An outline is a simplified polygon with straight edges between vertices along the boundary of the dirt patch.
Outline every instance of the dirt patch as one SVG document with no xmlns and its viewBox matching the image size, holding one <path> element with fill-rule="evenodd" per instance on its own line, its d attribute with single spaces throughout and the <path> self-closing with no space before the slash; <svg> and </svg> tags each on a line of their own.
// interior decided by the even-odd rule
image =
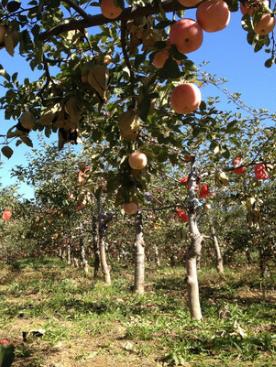
<svg viewBox="0 0 276 367">
<path fill-rule="evenodd" d="M 153 357 L 140 356 L 138 350 L 138 344 L 120 340 L 115 330 L 114 334 L 111 333 L 99 338 L 87 337 L 83 338 L 75 337 L 75 342 L 60 342 L 51 347 L 42 340 L 31 343 L 23 343 L 18 341 L 16 344 L 18 351 L 24 350 L 27 355 L 28 352 L 31 356 L 18 356 L 13 367 L 28 367 L 32 366 L 39 367 L 113 367 L 152 367 L 157 365 Z M 133 350 L 126 350 L 126 343 L 133 344 Z"/>
</svg>

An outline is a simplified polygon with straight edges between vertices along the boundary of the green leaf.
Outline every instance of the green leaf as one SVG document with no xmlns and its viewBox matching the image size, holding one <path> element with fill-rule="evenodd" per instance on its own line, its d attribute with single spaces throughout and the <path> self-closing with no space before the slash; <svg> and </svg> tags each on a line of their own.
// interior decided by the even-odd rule
<svg viewBox="0 0 276 367">
<path fill-rule="evenodd" d="M 9 159 L 13 154 L 13 149 L 12 149 L 8 146 L 4 146 L 1 150 L 3 155 Z"/>
<path fill-rule="evenodd" d="M 219 144 L 215 141 L 212 141 L 210 145 L 209 149 L 212 150 L 215 155 L 219 154 L 221 149 Z"/>
<path fill-rule="evenodd" d="M 32 147 L 33 147 L 33 144 L 31 139 L 27 136 L 22 136 L 20 137 L 21 139 L 27 146 Z"/>
<path fill-rule="evenodd" d="M 231 12 L 235 12 L 238 11 L 239 7 L 239 2 L 236 0 L 226 0 L 226 2 L 228 5 L 229 9 Z"/>
<path fill-rule="evenodd" d="M 248 32 L 247 37 L 247 42 L 251 45 L 253 44 L 255 37 L 256 36 L 254 32 Z"/>
<path fill-rule="evenodd" d="M 21 4 L 19 1 L 10 1 L 7 5 L 7 10 L 11 13 L 15 12 L 16 11 L 20 8 Z"/>
<path fill-rule="evenodd" d="M 163 68 L 159 71 L 159 75 L 161 79 L 177 79 L 181 77 L 182 75 L 182 74 L 177 63 L 177 62 L 170 58 L 166 61 L 166 62 Z"/>
<path fill-rule="evenodd" d="M 13 38 L 11 33 L 7 33 L 5 36 L 4 40 L 4 44 L 6 49 L 8 53 L 12 56 L 14 55 L 14 47 L 15 47 Z"/>
<path fill-rule="evenodd" d="M 141 102 L 140 106 L 139 107 L 139 117 L 144 121 L 146 121 L 148 114 L 150 110 L 151 103 L 151 99 L 150 99 L 149 95 L 146 94 Z"/>
<path fill-rule="evenodd" d="M 175 45 L 172 45 L 171 50 L 170 48 L 170 53 L 173 57 L 174 59 L 179 60 L 186 60 L 187 58 L 188 57 L 179 52 Z M 190 60 L 189 61 L 193 64 Z"/>
<path fill-rule="evenodd" d="M 145 61 L 146 55 L 145 53 L 141 54 L 137 54 L 135 60 L 135 67 L 137 67 L 142 63 Z"/>
<path fill-rule="evenodd" d="M 5 79 L 9 81 L 10 80 L 10 76 L 3 67 L 4 66 L 0 65 L 0 76 L 3 76 Z"/>
<path fill-rule="evenodd" d="M 18 145 L 22 144 L 22 140 L 17 140 L 16 142 L 16 146 L 20 146 Z"/>
<path fill-rule="evenodd" d="M 254 51 L 255 52 L 257 52 L 261 50 L 263 46 L 264 46 L 262 42 L 258 42 L 255 44 Z"/>
<path fill-rule="evenodd" d="M 229 159 L 231 155 L 229 150 L 226 146 L 222 147 L 224 148 L 224 150 L 222 154 L 224 158 Z"/>
<path fill-rule="evenodd" d="M 274 60 L 273 57 L 268 59 L 267 59 L 264 64 L 266 66 L 264 67 L 270 68 L 273 64 Z"/>
</svg>

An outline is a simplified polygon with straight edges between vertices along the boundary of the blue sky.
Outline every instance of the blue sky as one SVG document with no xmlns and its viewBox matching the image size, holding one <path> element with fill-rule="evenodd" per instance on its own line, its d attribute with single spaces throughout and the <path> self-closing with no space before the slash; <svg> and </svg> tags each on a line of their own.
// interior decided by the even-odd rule
<svg viewBox="0 0 276 367">
<path fill-rule="evenodd" d="M 246 42 L 246 34 L 241 27 L 240 23 L 241 17 L 241 13 L 232 13 L 230 25 L 224 31 L 213 33 L 204 33 L 204 39 L 202 47 L 197 51 L 189 55 L 192 60 L 197 63 L 204 61 L 210 62 L 205 68 L 206 71 L 213 73 L 225 78 L 229 81 L 227 86 L 230 91 L 242 93 L 242 99 L 249 105 L 256 108 L 263 107 L 275 112 L 276 108 L 275 98 L 276 94 L 276 65 L 270 69 L 264 68 L 264 62 L 267 56 L 263 51 L 254 54 L 253 48 Z M 13 166 L 26 162 L 26 154 L 31 152 L 30 148 L 21 145 L 16 149 L 14 154 L 10 160 L 2 156 L 1 158 L 2 164 L 0 168 L 1 180 L 1 184 L 5 186 L 15 182 L 10 177 L 10 171 Z M 10 57 L 5 50 L 0 50 L 0 62 L 9 73 L 18 71 L 22 78 L 27 77 L 32 78 L 36 75 L 29 69 L 28 65 L 20 56 Z M 9 121 L 5 121 L 3 111 L 0 111 L 0 134 L 5 133 L 14 123 Z M 31 197 L 33 192 L 32 188 L 22 184 L 20 191 L 25 197 Z M 208 87 L 203 89 L 203 98 L 212 95 L 218 95 L 217 89 Z M 194 18 L 194 11 L 188 11 L 186 15 L 188 17 Z M 38 142 L 33 133 L 34 146 L 38 146 Z M 3 95 L 3 90 L 0 86 L 0 95 Z"/>
</svg>

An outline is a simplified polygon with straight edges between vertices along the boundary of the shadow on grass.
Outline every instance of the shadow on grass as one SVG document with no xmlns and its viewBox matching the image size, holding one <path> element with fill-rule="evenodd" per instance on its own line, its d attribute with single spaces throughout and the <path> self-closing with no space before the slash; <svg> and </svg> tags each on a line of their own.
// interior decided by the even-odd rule
<svg viewBox="0 0 276 367">
<path fill-rule="evenodd" d="M 93 317 L 93 315 L 115 315 L 120 317 L 141 316 L 146 316 L 156 314 L 160 315 L 162 313 L 172 313 L 179 309 L 179 305 L 174 298 L 167 298 L 161 302 L 147 301 L 147 299 L 139 300 L 118 300 L 110 299 L 95 301 L 77 299 L 73 298 L 59 299 L 53 299 L 48 301 L 20 302 L 20 304 L 16 304 L 5 302 L 2 305 L 2 317 L 10 319 L 17 318 L 28 319 L 34 317 L 43 318 L 47 319 L 53 315 L 62 320 L 66 319 L 66 320 L 77 317 Z"/>
<path fill-rule="evenodd" d="M 245 279 L 240 280 L 231 282 L 231 284 L 225 284 L 224 280 L 221 281 L 221 286 L 218 286 L 219 280 L 216 286 L 200 284 L 200 294 L 203 301 L 211 298 L 214 301 L 227 301 L 240 304 L 241 305 L 250 305 L 262 303 L 270 306 L 275 304 L 275 299 L 263 296 L 260 292 L 260 284 L 252 279 Z M 186 290 L 186 286 L 184 278 L 180 277 L 175 277 L 171 278 L 158 279 L 153 286 L 153 289 L 157 291 L 163 291 L 167 295 L 175 291 L 179 292 L 183 292 Z M 253 283 L 254 286 L 259 285 L 259 288 L 255 287 L 250 296 L 238 296 L 238 290 L 246 287 L 250 287 Z M 259 291 L 255 293 L 254 295 L 254 291 Z"/>
<path fill-rule="evenodd" d="M 49 356 L 59 352 L 57 348 L 49 346 L 44 341 L 38 341 L 38 342 L 30 344 L 18 342 L 19 343 L 15 343 L 16 351 L 16 357 L 12 367 L 33 367 L 44 366 L 47 361 Z"/>
<path fill-rule="evenodd" d="M 204 354 L 204 355 L 216 357 L 224 355 L 231 356 L 232 358 L 236 356 L 242 356 L 242 359 L 250 361 L 254 360 L 257 356 L 264 356 L 264 352 L 270 357 L 275 351 L 275 347 L 272 335 L 266 332 L 260 334 L 256 336 L 250 336 L 242 338 L 237 334 L 233 333 L 233 330 L 224 330 L 216 335 L 211 334 L 209 335 L 179 335 L 175 338 L 174 343 L 177 344 L 179 349 L 183 349 L 187 353 L 197 355 Z"/>
<path fill-rule="evenodd" d="M 155 290 L 174 291 L 172 290 L 179 291 L 183 291 L 184 282 L 184 278 L 174 277 L 172 278 L 168 278 L 158 279 L 155 283 L 153 287 Z"/>
</svg>

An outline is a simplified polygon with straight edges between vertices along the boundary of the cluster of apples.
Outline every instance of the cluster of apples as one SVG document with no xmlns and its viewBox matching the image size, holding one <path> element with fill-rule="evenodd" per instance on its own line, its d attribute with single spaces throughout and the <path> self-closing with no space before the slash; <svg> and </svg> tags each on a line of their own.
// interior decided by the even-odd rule
<svg viewBox="0 0 276 367">
<path fill-rule="evenodd" d="M 255 176 L 257 180 L 265 180 L 269 178 L 269 174 L 268 174 L 266 165 L 262 163 L 259 163 L 254 166 L 254 170 Z"/>
<path fill-rule="evenodd" d="M 240 9 L 243 15 L 248 15 L 252 17 L 258 12 L 262 12 L 263 13 L 260 18 L 253 23 L 253 28 L 255 33 L 259 35 L 264 36 L 272 32 L 275 26 L 276 22 L 275 16 L 274 16 L 269 7 L 269 1 L 265 0 L 251 0 L 245 1 L 240 3 Z"/>
<path fill-rule="evenodd" d="M 196 183 L 195 192 L 196 190 L 199 194 L 199 198 L 204 199 L 205 199 L 211 195 L 211 193 L 209 189 L 209 185 L 206 183 L 200 183 L 200 179 L 198 179 L 198 182 Z M 179 179 L 179 183 L 183 185 L 188 189 L 188 185 L 189 177 L 187 176 L 185 176 Z"/>
<path fill-rule="evenodd" d="M 131 169 L 138 171 L 142 171 L 147 165 L 148 161 L 146 154 L 140 151 L 136 150 L 129 155 L 128 159 L 128 163 Z M 129 203 L 124 203 L 122 206 L 123 212 L 129 215 L 133 215 L 137 213 L 139 209 L 139 205 L 135 202 L 127 202 Z"/>
<path fill-rule="evenodd" d="M 169 56 L 168 48 L 174 44 L 180 53 L 185 54 L 195 51 L 201 46 L 203 39 L 203 30 L 210 32 L 215 32 L 224 28 L 228 25 L 230 18 L 230 12 L 226 3 L 222 0 L 208 0 L 199 4 L 197 11 L 197 22 L 191 19 L 183 19 L 173 24 L 171 28 L 168 43 L 168 47 L 156 53 L 153 60 L 153 65 L 161 69 L 165 64 Z M 201 93 L 198 87 L 192 83 L 185 83 L 177 86 L 173 91 L 171 97 L 171 106 L 174 111 L 179 114 L 185 114 L 194 112 L 199 106 L 201 102 Z M 102 0 L 100 4 L 102 13 L 107 19 L 116 19 L 121 15 L 123 8 L 117 0 Z M 178 0 L 178 2 L 184 6 L 189 7 L 198 5 L 199 0 Z"/>
<path fill-rule="evenodd" d="M 186 54 L 195 51 L 202 45 L 203 39 L 203 31 L 208 32 L 215 32 L 220 31 L 227 27 L 230 21 L 231 13 L 225 0 L 208 0 L 204 1 L 198 0 L 175 0 L 185 7 L 197 7 L 196 14 L 196 20 L 185 18 L 174 23 L 171 27 L 167 47 L 155 53 L 152 64 L 157 68 L 162 69 L 170 56 L 169 49 L 173 44 L 181 54 Z M 263 36 L 269 34 L 275 28 L 275 17 L 271 11 L 267 0 L 244 0 L 240 6 L 241 12 L 245 15 L 253 16 L 256 12 L 262 12 L 263 14 L 253 22 L 253 28 L 256 34 Z M 179 85 L 172 91 L 170 103 L 173 110 L 179 114 L 187 114 L 195 111 L 201 103 L 201 93 L 198 87 L 193 83 L 185 83 Z M 121 15 L 123 8 L 118 0 L 102 0 L 100 5 L 102 13 L 107 19 L 115 19 Z"/>
<path fill-rule="evenodd" d="M 265 180 L 269 178 L 269 174 L 267 168 L 268 168 L 267 165 L 261 162 L 254 165 L 254 170 L 255 178 L 258 180 Z M 238 156 L 234 158 L 232 163 L 234 168 L 233 172 L 237 174 L 243 174 L 246 172 L 246 168 L 243 164 L 243 160 L 242 157 Z"/>
<path fill-rule="evenodd" d="M 203 39 L 203 31 L 210 32 L 216 32 L 225 28 L 230 23 L 230 12 L 227 3 L 222 0 L 207 0 L 199 4 L 200 0 L 177 0 L 180 4 L 186 7 L 192 7 L 198 5 L 196 13 L 196 20 L 185 18 L 174 23 L 171 27 L 169 37 L 166 48 L 156 53 L 153 59 L 153 65 L 158 68 L 163 68 L 170 55 L 169 52 L 169 48 L 174 45 L 180 54 L 187 54 L 196 51 L 202 45 Z M 186 114 L 194 112 L 200 106 L 202 97 L 200 90 L 195 83 L 182 83 L 173 89 L 170 101 L 171 107 L 177 114 Z"/>
<path fill-rule="evenodd" d="M 202 2 L 199 0 L 176 0 L 185 7 L 197 7 L 196 16 L 196 20 L 185 18 L 174 23 L 171 27 L 167 47 L 155 53 L 153 60 L 153 65 L 159 69 L 163 68 L 170 55 L 169 48 L 174 45 L 181 54 L 186 54 L 196 51 L 202 45 L 203 39 L 203 31 L 208 32 L 216 32 L 224 29 L 229 24 L 231 15 L 230 11 L 226 2 L 222 0 L 207 0 Z M 193 113 L 200 106 L 202 98 L 200 90 L 196 84 L 187 82 L 180 84 L 174 88 L 171 94 L 170 103 L 172 109 L 179 114 L 184 114 Z M 134 119 L 131 113 L 131 119 L 125 112 L 119 124 L 122 138 L 129 140 L 134 140 L 138 134 L 139 126 L 133 123 Z M 122 14 L 123 8 L 118 0 L 102 0 L 100 3 L 102 14 L 108 19 L 116 19 Z M 134 170 L 143 170 L 147 164 L 147 156 L 140 151 L 135 151 L 129 155 L 128 162 L 130 167 Z M 271 20 L 266 24 L 268 12 L 265 17 L 263 15 L 260 20 L 254 24 L 254 29 L 257 34 L 268 34 L 271 30 Z M 136 214 L 139 209 L 138 203 L 133 202 L 123 204 L 123 211 L 128 215 Z M 200 198 L 207 198 L 210 194 L 208 184 L 200 184 L 198 187 Z M 248 11 L 254 13 L 251 3 L 245 2 L 241 10 Z M 236 160 L 235 173 L 239 174 L 243 173 L 244 168 Z M 256 4 L 263 4 L 262 0 L 256 0 Z M 275 20 L 269 11 L 270 17 L 275 24 Z M 260 6 L 256 5 L 256 10 L 260 10 Z M 126 137 L 121 133 L 127 131 Z M 181 183 L 188 183 L 183 181 L 187 178 L 183 178 Z"/>
<path fill-rule="evenodd" d="M 232 163 L 234 168 L 233 172 L 237 174 L 244 174 L 246 171 L 246 166 L 245 168 L 242 164 L 243 162 L 241 157 L 238 156 L 234 158 Z"/>
</svg>

